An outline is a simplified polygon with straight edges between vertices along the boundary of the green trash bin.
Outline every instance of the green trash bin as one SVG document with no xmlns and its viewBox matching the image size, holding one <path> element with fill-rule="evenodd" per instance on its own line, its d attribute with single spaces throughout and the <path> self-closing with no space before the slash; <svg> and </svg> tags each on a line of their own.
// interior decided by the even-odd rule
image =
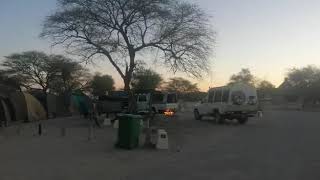
<svg viewBox="0 0 320 180">
<path fill-rule="evenodd" d="M 139 143 L 140 129 L 141 124 L 142 116 L 138 115 L 126 114 L 122 114 L 118 115 L 119 122 L 118 135 L 118 139 L 116 145 L 117 147 L 127 149 L 132 149 L 138 147 Z"/>
</svg>

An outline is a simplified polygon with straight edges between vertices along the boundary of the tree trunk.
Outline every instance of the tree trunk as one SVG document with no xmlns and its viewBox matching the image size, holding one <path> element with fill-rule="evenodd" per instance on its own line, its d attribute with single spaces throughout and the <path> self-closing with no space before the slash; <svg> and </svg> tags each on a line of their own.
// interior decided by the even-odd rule
<svg viewBox="0 0 320 180">
<path fill-rule="evenodd" d="M 125 73 L 125 77 L 123 78 L 124 82 L 124 89 L 128 94 L 128 113 L 133 114 L 137 113 L 137 103 L 134 94 L 135 93 L 131 90 L 130 85 L 135 65 L 135 52 L 132 45 L 129 42 L 126 36 L 124 36 L 128 45 L 129 49 L 129 53 L 130 59 L 129 67 L 127 66 Z"/>
<path fill-rule="evenodd" d="M 130 74 L 126 74 L 125 78 L 124 79 L 124 92 L 125 90 L 128 94 L 128 113 L 133 114 L 135 114 L 137 111 L 137 104 L 135 99 L 134 92 L 131 90 L 130 85 L 131 80 L 131 76 Z"/>
<path fill-rule="evenodd" d="M 130 84 L 131 80 L 129 80 L 129 77 L 128 79 L 127 74 L 124 80 L 124 91 L 129 92 L 130 90 Z"/>
</svg>

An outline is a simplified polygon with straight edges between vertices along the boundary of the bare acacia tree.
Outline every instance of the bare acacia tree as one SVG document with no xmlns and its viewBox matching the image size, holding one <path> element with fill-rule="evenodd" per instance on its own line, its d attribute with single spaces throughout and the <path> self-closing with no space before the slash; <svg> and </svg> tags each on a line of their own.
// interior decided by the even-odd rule
<svg viewBox="0 0 320 180">
<path fill-rule="evenodd" d="M 196 5 L 176 0 L 58 0 L 58 10 L 53 14 L 48 16 L 44 23 L 43 31 L 40 36 L 50 38 L 54 45 L 59 44 L 65 45 L 69 51 L 82 56 L 87 60 L 91 60 L 96 55 L 102 55 L 107 58 L 121 76 L 124 82 L 124 89 L 129 90 L 133 72 L 136 65 L 136 58 L 142 51 L 147 50 L 156 51 L 173 72 L 182 71 L 197 77 L 200 77 L 203 72 L 208 70 L 208 56 L 210 52 L 214 34 L 210 29 L 208 16 Z"/>
<path fill-rule="evenodd" d="M 0 65 L 4 68 L 7 74 L 8 74 L 12 77 L 15 77 L 20 80 L 21 86 L 28 88 L 36 87 L 41 88 L 44 94 L 47 94 L 49 87 L 50 82 L 52 81 L 58 71 L 57 69 L 50 66 L 51 60 L 49 56 L 42 52 L 34 51 L 29 51 L 21 53 L 15 53 L 10 55 L 6 57 L 5 61 Z"/>
<path fill-rule="evenodd" d="M 1 74 L 3 77 L 8 76 L 4 80 L 8 81 L 8 83 L 14 81 L 27 89 L 40 88 L 45 95 L 49 92 L 61 93 L 64 92 L 69 92 L 78 88 L 83 89 L 85 88 L 87 81 L 89 83 L 90 75 L 87 69 L 83 67 L 80 63 L 61 55 L 48 55 L 42 52 L 34 51 L 26 51 L 28 52 L 16 53 L 12 54 L 4 58 L 6 58 L 0 65 L 0 84 L 2 79 Z"/>
</svg>

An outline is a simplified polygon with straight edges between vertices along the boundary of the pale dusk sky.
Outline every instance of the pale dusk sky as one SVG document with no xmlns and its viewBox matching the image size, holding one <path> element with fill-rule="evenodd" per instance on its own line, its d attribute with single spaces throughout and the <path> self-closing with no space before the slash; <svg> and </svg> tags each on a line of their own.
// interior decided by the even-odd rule
<svg viewBox="0 0 320 180">
<path fill-rule="evenodd" d="M 238 72 L 243 68 L 249 68 L 258 78 L 268 80 L 277 85 L 282 82 L 286 73 L 289 68 L 305 66 L 311 64 L 316 65 L 320 65 L 320 10 L 320 1 L 316 0 L 200 0 L 188 0 L 197 4 L 212 16 L 212 25 L 217 34 L 215 47 L 211 59 L 211 75 L 206 76 L 201 80 L 189 79 L 199 84 L 201 90 L 207 90 L 209 86 L 219 86 L 227 83 L 231 75 Z M 31 50 L 42 50 L 49 53 L 64 53 L 64 50 L 58 47 L 51 48 L 49 41 L 37 38 L 41 30 L 41 25 L 45 17 L 56 9 L 56 0 L 0 0 L 0 61 L 7 55 L 17 52 L 21 52 Z M 122 82 L 118 75 L 108 62 L 103 62 L 98 60 L 95 65 L 89 68 L 94 72 L 97 71 L 107 74 L 111 74 L 117 82 L 117 87 L 122 87 Z M 164 68 L 155 68 L 159 65 L 151 65 L 149 66 L 161 74 L 165 77 L 186 76 L 180 73 L 176 75 L 169 73 Z"/>
</svg>

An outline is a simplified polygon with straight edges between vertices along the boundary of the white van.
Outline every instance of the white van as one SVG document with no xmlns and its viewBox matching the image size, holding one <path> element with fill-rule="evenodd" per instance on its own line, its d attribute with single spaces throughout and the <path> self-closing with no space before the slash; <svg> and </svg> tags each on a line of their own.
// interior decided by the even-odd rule
<svg viewBox="0 0 320 180">
<path fill-rule="evenodd" d="M 207 96 L 202 100 L 200 104 L 197 104 L 194 108 L 194 115 L 196 120 L 200 120 L 204 116 L 213 116 L 218 123 L 223 123 L 225 119 L 237 119 L 240 124 L 245 124 L 248 120 L 249 117 L 253 117 L 257 114 L 258 108 L 258 102 L 257 93 L 255 87 L 247 84 L 241 83 L 236 83 L 231 85 L 220 87 L 215 88 L 211 88 L 208 92 Z"/>
<path fill-rule="evenodd" d="M 138 112 L 142 113 L 151 110 L 156 113 L 163 113 L 168 111 L 172 112 L 176 112 L 178 107 L 177 97 L 177 93 L 154 91 L 156 92 L 141 93 L 137 94 L 137 102 Z"/>
</svg>

